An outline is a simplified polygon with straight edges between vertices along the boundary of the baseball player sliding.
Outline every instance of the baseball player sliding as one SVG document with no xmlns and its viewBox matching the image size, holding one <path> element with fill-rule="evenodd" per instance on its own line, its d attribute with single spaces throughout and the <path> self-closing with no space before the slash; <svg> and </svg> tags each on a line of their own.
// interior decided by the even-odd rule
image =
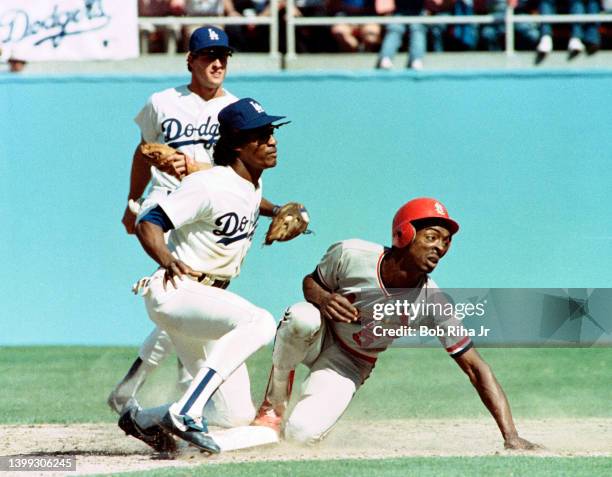
<svg viewBox="0 0 612 477">
<path fill-rule="evenodd" d="M 273 135 L 281 116 L 269 116 L 254 99 L 246 98 L 227 106 L 219 112 L 220 136 L 214 153 L 215 167 L 188 175 L 173 193 L 159 199 L 157 205 L 143 215 L 136 227 L 136 233 L 144 249 L 161 267 L 152 276 L 144 297 L 150 319 L 169 336 L 181 361 L 194 378 L 186 393 L 177 401 L 159 411 L 158 420 L 150 418 L 158 411 L 142 411 L 132 400 L 124 410 L 118 424 L 125 432 L 145 442 L 158 451 L 171 450 L 172 442 L 168 435 L 174 435 L 203 450 L 213 453 L 219 452 L 218 444 L 207 433 L 207 423 L 203 416 L 204 408 L 214 394 L 218 404 L 223 404 L 226 420 L 241 420 L 245 417 L 254 417 L 247 371 L 242 379 L 235 379 L 236 373 L 250 355 L 273 339 L 276 325 L 271 314 L 226 289 L 230 280 L 239 275 L 242 262 L 250 247 L 260 211 L 263 172 L 277 163 L 276 141 Z M 163 234 L 171 231 L 167 246 Z"/>
<path fill-rule="evenodd" d="M 228 60 L 233 51 L 223 30 L 212 26 L 206 26 L 195 30 L 190 39 L 187 66 L 191 74 L 190 84 L 167 89 L 152 95 L 135 119 L 141 131 L 141 141 L 133 156 L 128 199 L 133 205 L 141 196 L 150 180 L 149 192 L 137 215 L 127 206 L 122 221 L 128 233 L 134 233 L 135 218 L 141 217 L 177 187 L 190 165 L 200 169 L 206 169 L 211 167 L 215 145 L 219 137 L 218 112 L 238 99 L 223 88 Z M 110 394 L 107 401 L 111 408 L 119 414 L 130 398 L 134 397 L 149 375 L 173 349 L 171 341 L 166 333 L 157 326 L 148 336 L 141 347 L 138 356 L 125 376 Z M 169 145 L 178 151 L 162 167 L 157 163 L 149 163 L 140 146 L 146 143 L 160 143 Z M 228 421 L 226 415 L 211 406 L 207 411 L 210 421 L 225 428 L 249 423 L 253 416 L 248 411 L 241 417 L 234 413 L 232 421 Z M 247 369 L 243 365 L 223 387 L 229 390 L 233 387 L 232 381 L 236 380 L 238 389 L 248 385 Z M 179 361 L 179 383 L 183 392 L 191 381 L 191 376 L 184 370 Z M 264 199 L 261 204 L 260 215 L 273 216 L 274 205 Z M 224 402 L 224 396 L 219 396 L 219 403 Z"/>
<path fill-rule="evenodd" d="M 418 198 L 407 203 L 399 209 L 393 220 L 391 248 L 360 240 L 347 240 L 332 245 L 312 273 L 303 279 L 303 291 L 306 301 L 292 305 L 286 312 L 277 330 L 273 356 L 273 365 L 265 398 L 254 424 L 271 427 L 280 433 L 282 424 L 285 438 L 302 443 L 313 443 L 325 437 L 347 408 L 355 393 L 371 373 L 378 356 L 390 343 L 375 346 L 363 346 L 367 333 L 361 322 L 367 311 L 373 290 L 384 296 L 391 296 L 391 289 L 407 289 L 415 303 L 426 302 L 438 287 L 429 276 L 448 251 L 451 241 L 460 227 L 448 214 L 445 207 L 436 199 Z M 520 437 L 515 427 L 507 399 L 492 371 L 476 351 L 469 337 L 459 331 L 462 323 L 454 317 L 422 316 L 412 322 L 413 326 L 425 326 L 446 331 L 439 339 L 450 355 L 467 375 L 500 429 L 506 449 L 534 449 L 538 446 Z M 286 416 L 286 408 L 291 392 L 294 370 L 300 362 L 311 369 L 295 408 Z"/>
</svg>

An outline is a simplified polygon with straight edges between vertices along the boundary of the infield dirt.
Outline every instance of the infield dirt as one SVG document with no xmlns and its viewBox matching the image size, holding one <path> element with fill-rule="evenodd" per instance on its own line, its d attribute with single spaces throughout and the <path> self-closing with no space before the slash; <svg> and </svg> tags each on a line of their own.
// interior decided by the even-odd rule
<svg viewBox="0 0 612 477">
<path fill-rule="evenodd" d="M 147 446 L 135 439 L 125 435 L 113 424 L 23 425 L 0 426 L 0 455 L 40 455 L 55 456 L 65 454 L 77 455 L 77 472 L 70 475 L 112 473 L 170 467 L 188 467 L 207 463 L 212 464 L 255 461 L 360 458 L 509 455 L 562 456 L 612 456 L 612 419 L 584 419 L 548 419 L 519 421 L 517 425 L 522 436 L 545 446 L 546 450 L 519 453 L 504 450 L 499 432 L 491 419 L 466 420 L 394 420 L 365 422 L 341 421 L 326 440 L 314 447 L 293 446 L 287 443 L 226 453 L 208 458 L 191 448 L 185 448 L 174 460 L 161 460 L 155 457 Z M 54 473 L 44 472 L 47 477 Z M 36 474 L 28 472 L 29 477 Z"/>
</svg>

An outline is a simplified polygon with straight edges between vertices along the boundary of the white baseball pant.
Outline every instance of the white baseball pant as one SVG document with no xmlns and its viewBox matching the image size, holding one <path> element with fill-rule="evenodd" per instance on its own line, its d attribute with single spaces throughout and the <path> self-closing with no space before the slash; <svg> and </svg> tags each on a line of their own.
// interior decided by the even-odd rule
<svg viewBox="0 0 612 477">
<path fill-rule="evenodd" d="M 284 425 L 284 434 L 286 439 L 305 444 L 313 444 L 325 437 L 346 410 L 354 394 L 371 371 L 372 365 L 354 358 L 339 348 L 316 307 L 306 302 L 300 302 L 288 308 L 278 328 L 273 355 L 273 378 L 268 393 L 268 397 L 272 403 L 281 401 L 283 392 L 287 389 L 284 384 L 280 385 L 291 370 L 301 363 L 310 368 L 310 372 L 302 387 L 298 401 L 289 414 Z"/>
<path fill-rule="evenodd" d="M 273 339 L 276 327 L 274 319 L 269 312 L 252 304 L 243 298 L 229 291 L 204 285 L 185 277 L 181 280 L 176 279 L 177 289 L 168 283 L 165 291 L 163 287 L 164 270 L 160 269 L 151 278 L 149 289 L 145 295 L 145 302 L 150 318 L 167 333 L 174 345 L 177 354 L 189 372 L 194 376 L 204 367 L 213 369 L 224 381 L 211 398 L 215 409 L 210 416 L 206 414 L 212 409 L 207 405 L 204 412 L 211 424 L 215 422 L 226 427 L 249 424 L 256 414 L 251 398 L 248 374 L 244 361 L 252 354 Z"/>
<path fill-rule="evenodd" d="M 210 425 L 224 427 L 234 427 L 250 424 L 253 419 L 255 412 L 250 396 L 250 382 L 247 367 L 243 362 L 216 391 L 205 408 L 204 412 Z M 174 351 L 174 347 L 168 334 L 157 326 L 149 335 L 141 347 L 139 353 L 140 358 L 146 363 L 152 366 L 158 366 L 164 358 Z M 205 355 L 209 355 L 214 347 L 214 342 L 204 342 L 203 346 Z M 192 378 L 189 374 L 189 382 Z"/>
</svg>

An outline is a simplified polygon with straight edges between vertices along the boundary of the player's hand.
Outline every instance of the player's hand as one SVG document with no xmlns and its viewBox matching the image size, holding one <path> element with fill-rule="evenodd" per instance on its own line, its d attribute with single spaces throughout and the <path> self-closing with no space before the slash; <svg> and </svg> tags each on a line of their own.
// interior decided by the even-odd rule
<svg viewBox="0 0 612 477">
<path fill-rule="evenodd" d="M 543 446 L 531 442 L 518 436 L 516 436 L 505 440 L 504 445 L 504 449 L 515 450 L 539 450 L 543 449 Z"/>
<path fill-rule="evenodd" d="M 135 232 L 135 227 L 136 215 L 130 210 L 128 206 L 127 205 L 122 219 L 122 223 L 124 226 L 128 234 L 134 234 Z"/>
<path fill-rule="evenodd" d="M 168 157 L 166 163 L 162 166 L 158 166 L 161 171 L 167 173 L 180 180 L 187 175 L 187 171 L 188 163 L 192 162 L 194 161 L 190 157 L 183 153 L 178 152 Z"/>
<path fill-rule="evenodd" d="M 168 262 L 162 265 L 165 270 L 163 285 L 165 291 L 167 288 L 167 283 L 170 282 L 176 290 L 177 286 L 176 278 L 182 281 L 183 275 L 188 275 L 199 279 L 202 275 L 202 272 L 197 272 L 181 261 L 173 257 Z"/>
<path fill-rule="evenodd" d="M 322 300 L 320 304 L 320 311 L 323 317 L 338 322 L 350 323 L 359 320 L 359 311 L 352 305 L 348 299 L 341 295 L 336 293 L 331 293 Z"/>
</svg>

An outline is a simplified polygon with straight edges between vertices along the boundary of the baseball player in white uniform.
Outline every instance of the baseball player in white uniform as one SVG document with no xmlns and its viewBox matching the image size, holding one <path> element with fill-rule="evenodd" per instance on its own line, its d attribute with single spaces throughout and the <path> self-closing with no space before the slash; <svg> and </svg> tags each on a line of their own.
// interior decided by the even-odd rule
<svg viewBox="0 0 612 477">
<path fill-rule="evenodd" d="M 122 220 L 128 233 L 133 233 L 136 216 L 141 217 L 178 186 L 186 170 L 186 160 L 195 161 L 201 170 L 211 167 L 215 145 L 219 137 L 218 112 L 238 99 L 222 87 L 227 68 L 227 61 L 233 50 L 224 31 L 214 26 L 206 26 L 198 29 L 191 35 L 187 63 L 191 76 L 190 84 L 164 90 L 152 95 L 135 119 L 141 131 L 141 144 L 150 142 L 165 143 L 179 151 L 168 170 L 163 171 L 148 165 L 138 146 L 133 158 L 128 201 L 138 201 L 150 181 L 148 194 L 141 206 L 137 215 L 127 206 Z M 138 356 L 125 376 L 110 394 L 107 401 L 111 408 L 119 414 L 130 398 L 134 397 L 149 375 L 174 349 L 167 334 L 157 326 L 149 335 L 140 348 Z M 233 414 L 230 418 L 228 413 L 211 407 L 208 413 L 211 423 L 225 427 L 247 424 L 252 420 L 254 409 L 242 415 Z M 248 373 L 244 365 L 224 385 L 218 397 L 218 404 L 226 402 L 224 394 L 235 394 L 232 389 L 242 389 L 248 382 Z M 179 360 L 179 387 L 185 390 L 193 378 L 181 365 Z M 261 215 L 271 216 L 275 206 L 264 199 L 260 211 Z"/>
<path fill-rule="evenodd" d="M 138 221 L 136 233 L 144 249 L 161 266 L 152 276 L 144 297 L 149 316 L 170 338 L 180 359 L 194 378 L 186 393 L 160 417 L 159 426 L 138 424 L 139 409 L 127 406 L 118 423 L 124 431 L 150 444 L 151 434 L 170 433 L 205 451 L 219 453 L 219 447 L 207 433 L 207 423 L 203 416 L 204 408 L 221 385 L 229 380 L 250 355 L 273 339 L 276 325 L 271 313 L 224 289 L 231 279 L 239 274 L 242 261 L 250 247 L 260 211 L 263 170 L 276 166 L 276 143 L 273 123 L 284 117 L 268 115 L 254 99 L 246 98 L 229 105 L 219 113 L 220 137 L 214 156 L 216 167 L 188 175 L 175 191 L 163 198 Z M 229 414 L 240 414 L 251 413 L 250 387 L 247 378 L 242 387 L 225 394 L 223 404 Z M 167 246 L 163 234 L 169 231 L 170 235 Z"/>
<path fill-rule="evenodd" d="M 370 313 L 373 299 L 392 295 L 394 290 L 404 289 L 413 303 L 427 303 L 431 296 L 436 295 L 437 286 L 429 276 L 449 249 L 452 237 L 460 226 L 449 217 L 445 207 L 436 199 L 420 198 L 409 202 L 399 209 L 393 221 L 393 247 L 389 249 L 377 244 L 355 239 L 337 243 L 331 246 L 314 271 L 303 279 L 303 290 L 306 301 L 291 306 L 286 312 L 278 328 L 273 355 L 273 366 L 265 398 L 254 424 L 271 427 L 280 432 L 282 424 L 285 438 L 302 443 L 311 444 L 323 439 L 347 408 L 355 393 L 367 378 L 375 365 L 378 354 L 386 349 L 393 339 L 388 337 L 372 343 L 372 328 L 365 326 L 366 314 Z M 530 449 L 536 446 L 519 437 L 514 425 L 507 399 L 489 367 L 476 352 L 470 339 L 462 330 L 461 322 L 453 316 L 414 315 L 406 324 L 412 327 L 424 326 L 445 331 L 439 340 L 450 355 L 468 376 L 499 426 L 507 448 Z M 286 407 L 290 396 L 294 370 L 300 362 L 311 369 L 296 405 L 288 416 Z"/>
</svg>

